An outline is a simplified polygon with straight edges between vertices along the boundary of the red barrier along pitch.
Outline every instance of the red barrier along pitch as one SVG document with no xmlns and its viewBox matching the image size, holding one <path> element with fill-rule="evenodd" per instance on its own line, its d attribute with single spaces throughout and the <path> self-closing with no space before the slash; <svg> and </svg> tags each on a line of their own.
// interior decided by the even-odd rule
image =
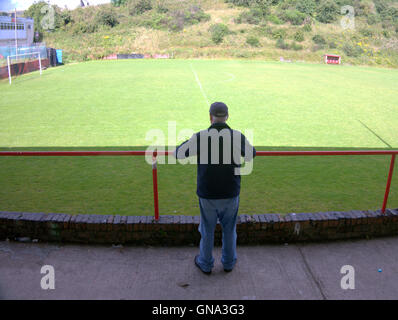
<svg viewBox="0 0 398 320">
<path fill-rule="evenodd" d="M 0 151 L 0 156 L 143 156 L 147 155 L 152 156 L 152 169 L 153 183 L 154 205 L 155 221 L 158 221 L 159 217 L 158 189 L 157 172 L 157 156 L 166 155 L 171 155 L 173 151 Z M 257 151 L 256 156 L 338 156 L 357 155 L 361 156 L 368 155 L 391 155 L 391 159 L 384 197 L 382 207 L 382 212 L 385 213 L 385 211 L 388 199 L 396 156 L 398 154 L 398 150 L 359 150 L 355 151 Z"/>
</svg>

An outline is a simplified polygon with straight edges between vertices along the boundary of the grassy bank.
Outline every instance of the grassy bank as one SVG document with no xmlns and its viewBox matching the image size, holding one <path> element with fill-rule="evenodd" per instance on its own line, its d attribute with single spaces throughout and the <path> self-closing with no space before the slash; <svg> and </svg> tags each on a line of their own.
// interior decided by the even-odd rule
<svg viewBox="0 0 398 320">
<path fill-rule="evenodd" d="M 166 53 L 176 58 L 228 58 L 278 60 L 282 57 L 286 60 L 322 63 L 322 56 L 326 53 L 342 55 L 343 64 L 394 67 L 398 67 L 398 6 L 396 2 L 384 1 L 333 2 L 335 13 L 333 19 L 325 21 L 319 18 L 320 14 L 316 6 L 321 6 L 324 0 L 314 7 L 313 12 L 305 13 L 300 1 L 283 1 L 272 3 L 258 9 L 253 0 L 249 7 L 235 5 L 238 0 L 227 3 L 222 0 L 209 1 L 205 0 L 165 1 L 151 0 L 132 0 L 119 7 L 109 5 L 81 8 L 71 11 L 61 11 L 57 28 L 51 32 L 42 32 L 44 41 L 51 47 L 64 49 L 65 63 L 101 59 L 113 53 L 132 53 L 153 54 Z M 344 16 L 339 13 L 343 3 L 355 6 L 355 28 L 343 28 L 341 22 Z M 145 1 L 151 3 L 150 9 L 137 13 L 131 7 L 138 1 Z"/>
</svg>

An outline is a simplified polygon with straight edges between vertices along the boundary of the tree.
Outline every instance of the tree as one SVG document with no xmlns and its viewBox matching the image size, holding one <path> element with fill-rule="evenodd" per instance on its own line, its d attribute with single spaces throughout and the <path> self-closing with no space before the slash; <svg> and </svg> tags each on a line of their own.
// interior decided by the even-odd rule
<svg viewBox="0 0 398 320">
<path fill-rule="evenodd" d="M 335 2 L 331 0 L 323 0 L 319 5 L 316 12 L 316 19 L 321 22 L 324 23 L 330 23 L 336 20 L 337 16 L 339 12 L 339 9 Z"/>
<path fill-rule="evenodd" d="M 29 17 L 34 19 L 34 30 L 37 32 L 42 33 L 46 27 L 48 27 L 49 22 L 54 22 L 53 26 L 48 29 L 59 28 L 61 19 L 60 16 L 60 10 L 58 6 L 52 5 L 49 11 L 48 3 L 44 1 L 40 1 L 32 4 L 24 13 L 24 17 Z M 54 16 L 50 15 L 54 14 Z"/>
</svg>

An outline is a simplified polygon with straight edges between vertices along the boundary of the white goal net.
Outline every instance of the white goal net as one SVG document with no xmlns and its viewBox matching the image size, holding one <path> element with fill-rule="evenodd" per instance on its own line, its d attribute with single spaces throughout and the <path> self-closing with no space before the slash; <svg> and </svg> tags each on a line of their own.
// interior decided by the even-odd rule
<svg viewBox="0 0 398 320">
<path fill-rule="evenodd" d="M 7 57 L 7 61 L 9 81 L 10 85 L 12 82 L 12 77 L 15 76 L 21 75 L 21 74 L 37 70 L 41 71 L 40 72 L 40 76 L 42 73 L 42 65 L 41 60 L 42 58 L 40 52 L 33 52 L 29 53 L 22 53 L 15 55 L 10 55 Z"/>
</svg>

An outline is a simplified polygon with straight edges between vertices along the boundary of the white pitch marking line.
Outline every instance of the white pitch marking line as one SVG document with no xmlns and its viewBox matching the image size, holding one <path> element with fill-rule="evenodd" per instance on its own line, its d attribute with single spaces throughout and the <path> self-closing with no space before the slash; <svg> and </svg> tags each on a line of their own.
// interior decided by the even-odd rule
<svg viewBox="0 0 398 320">
<path fill-rule="evenodd" d="M 230 76 L 230 78 L 226 80 L 222 81 L 224 82 L 228 82 L 234 80 L 236 78 L 234 74 L 227 72 L 223 72 L 226 74 Z"/>
<path fill-rule="evenodd" d="M 202 93 L 202 94 L 206 101 L 207 105 L 209 105 L 210 104 L 205 92 L 204 91 L 201 83 L 195 70 L 193 68 L 191 63 L 190 66 L 190 67 L 195 77 L 197 83 Z"/>
</svg>

